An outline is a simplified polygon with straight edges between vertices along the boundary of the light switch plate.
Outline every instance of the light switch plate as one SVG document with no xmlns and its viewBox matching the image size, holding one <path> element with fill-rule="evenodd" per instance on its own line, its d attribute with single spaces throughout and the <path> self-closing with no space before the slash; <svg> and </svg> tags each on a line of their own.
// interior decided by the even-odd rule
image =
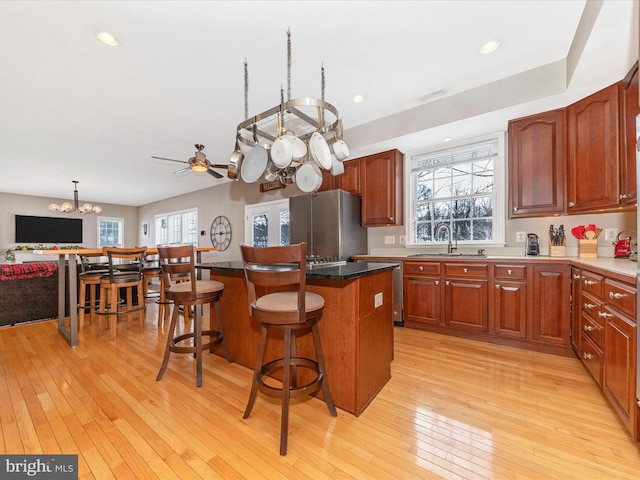
<svg viewBox="0 0 640 480">
<path fill-rule="evenodd" d="M 614 228 L 607 228 L 609 229 L 605 229 L 605 240 L 608 241 L 615 241 L 618 234 L 618 229 Z"/>
<path fill-rule="evenodd" d="M 382 306 L 383 302 L 383 293 L 381 292 L 379 293 L 377 293 L 374 298 L 374 308 L 378 308 L 378 307 Z"/>
<path fill-rule="evenodd" d="M 518 231 L 520 232 L 516 232 L 516 242 L 525 242 L 526 238 L 526 232 L 522 231 Z"/>
</svg>

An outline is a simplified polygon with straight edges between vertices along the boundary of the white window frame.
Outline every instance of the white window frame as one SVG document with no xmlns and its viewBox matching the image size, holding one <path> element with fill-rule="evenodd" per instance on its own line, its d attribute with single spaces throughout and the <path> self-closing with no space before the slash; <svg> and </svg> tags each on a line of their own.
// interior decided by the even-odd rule
<svg viewBox="0 0 640 480">
<path fill-rule="evenodd" d="M 114 217 L 99 216 L 97 219 L 97 248 L 100 249 L 106 246 L 120 247 L 120 248 L 124 246 L 124 218 Z M 101 244 L 101 223 L 106 221 L 109 222 L 114 222 L 119 224 L 118 233 L 119 237 L 117 243 L 109 244 Z"/>
<path fill-rule="evenodd" d="M 501 247 L 505 245 L 505 232 L 506 224 L 505 220 L 506 184 L 506 132 L 498 132 L 482 136 L 463 140 L 449 144 L 444 148 L 424 148 L 410 152 L 405 155 L 407 168 L 405 170 L 405 194 L 406 216 L 405 228 L 406 248 L 440 246 L 447 245 L 448 241 L 436 241 L 415 243 L 412 228 L 415 223 L 416 195 L 412 171 L 412 157 L 427 154 L 445 151 L 485 141 L 497 140 L 497 158 L 494 164 L 493 217 L 493 238 L 489 240 L 470 240 L 458 241 L 458 245 L 467 246 L 492 247 Z"/>
<path fill-rule="evenodd" d="M 281 245 L 281 232 L 280 217 L 281 211 L 289 211 L 289 198 L 265 202 L 249 205 L 245 205 L 245 234 L 244 243 L 247 245 L 253 245 L 253 224 L 252 222 L 254 215 L 266 214 L 269 219 L 273 216 L 277 217 L 277 222 L 269 222 L 268 229 L 268 246 L 277 246 Z"/>
<path fill-rule="evenodd" d="M 198 245 L 198 221 L 198 207 L 154 215 L 155 235 L 155 242 L 157 245 L 168 244 L 185 244 Z M 162 230 L 161 223 L 162 219 L 167 219 L 168 223 L 170 223 L 172 218 L 175 218 L 180 217 L 180 238 L 176 238 L 170 225 L 167 228 L 167 237 L 165 240 L 162 236 Z M 195 231 L 193 235 L 194 237 L 189 242 L 189 233 L 188 229 L 189 225 L 187 221 L 188 216 L 195 214 Z"/>
</svg>

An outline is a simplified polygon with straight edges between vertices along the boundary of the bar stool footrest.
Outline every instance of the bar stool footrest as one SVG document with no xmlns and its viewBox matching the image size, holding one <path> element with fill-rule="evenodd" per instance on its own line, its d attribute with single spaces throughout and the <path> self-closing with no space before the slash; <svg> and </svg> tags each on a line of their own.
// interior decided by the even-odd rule
<svg viewBox="0 0 640 480">
<path fill-rule="evenodd" d="M 320 371 L 318 362 L 314 360 L 302 357 L 291 357 L 291 368 L 298 367 L 304 368 L 312 371 L 316 374 L 315 378 L 305 385 L 294 387 L 290 387 L 289 396 L 293 398 L 310 394 L 317 390 L 322 383 L 324 377 L 324 373 Z M 270 373 L 276 370 L 281 370 L 284 364 L 284 358 L 280 358 L 269 362 L 263 365 L 260 372 L 256 377 L 256 379 L 259 391 L 270 397 L 281 398 L 283 389 L 266 384 L 263 379 L 265 375 L 271 377 Z"/>
<path fill-rule="evenodd" d="M 192 332 L 176 336 L 169 343 L 168 347 L 171 352 L 178 353 L 196 353 L 196 347 L 192 346 L 178 345 L 179 343 L 189 339 L 194 339 L 196 335 Z M 201 336 L 210 336 L 210 341 L 202 344 L 202 350 L 208 350 L 222 343 L 223 337 L 221 332 L 213 330 L 203 330 Z"/>
</svg>

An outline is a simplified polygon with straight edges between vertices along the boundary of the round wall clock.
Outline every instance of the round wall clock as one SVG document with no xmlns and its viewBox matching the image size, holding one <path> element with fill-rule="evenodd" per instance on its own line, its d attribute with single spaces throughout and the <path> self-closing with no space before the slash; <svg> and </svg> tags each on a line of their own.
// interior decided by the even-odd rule
<svg viewBox="0 0 640 480">
<path fill-rule="evenodd" d="M 212 245 L 220 251 L 223 251 L 227 249 L 231 243 L 232 233 L 231 225 L 227 217 L 223 216 L 217 216 L 212 223 L 210 233 Z"/>
</svg>

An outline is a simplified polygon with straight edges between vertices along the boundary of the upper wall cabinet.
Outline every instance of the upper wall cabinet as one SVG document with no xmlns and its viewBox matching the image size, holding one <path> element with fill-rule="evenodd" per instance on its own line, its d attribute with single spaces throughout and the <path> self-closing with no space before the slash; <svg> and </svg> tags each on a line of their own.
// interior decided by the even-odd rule
<svg viewBox="0 0 640 480">
<path fill-rule="evenodd" d="M 396 149 L 360 158 L 359 164 L 360 187 L 362 199 L 362 225 L 367 227 L 378 226 L 398 226 L 403 224 L 403 154 Z"/>
<path fill-rule="evenodd" d="M 565 125 L 565 109 L 556 110 L 510 121 L 508 127 L 509 153 L 508 161 L 510 194 L 509 199 L 509 218 L 514 218 L 560 214 L 565 213 L 565 182 L 566 160 Z"/>
<path fill-rule="evenodd" d="M 636 141 L 637 137 L 636 128 L 636 117 L 640 114 L 639 97 L 639 74 L 638 63 L 636 63 L 625 79 L 620 84 L 621 135 L 620 140 L 620 167 L 621 171 L 620 200 L 621 204 L 630 205 L 635 204 L 637 200 L 636 179 Z"/>
<path fill-rule="evenodd" d="M 618 84 L 614 84 L 571 105 L 567 109 L 568 139 L 567 198 L 567 213 L 584 212 L 610 208 L 619 205 L 619 184 L 620 170 L 618 137 L 619 131 Z"/>
</svg>

